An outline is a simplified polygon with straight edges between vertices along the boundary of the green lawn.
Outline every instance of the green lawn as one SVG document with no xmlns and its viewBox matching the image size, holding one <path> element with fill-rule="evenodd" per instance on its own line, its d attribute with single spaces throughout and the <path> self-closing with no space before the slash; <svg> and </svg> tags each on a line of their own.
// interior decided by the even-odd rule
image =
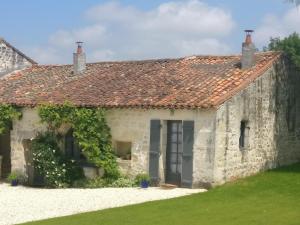
<svg viewBox="0 0 300 225">
<path fill-rule="evenodd" d="M 127 225 L 212 225 L 278 225 L 300 225 L 300 164 L 295 165 L 264 173 L 216 188 L 205 193 L 188 196 L 175 199 L 153 202 L 130 206 L 71 216 L 30 223 L 25 223 L 32 225 Z"/>
</svg>

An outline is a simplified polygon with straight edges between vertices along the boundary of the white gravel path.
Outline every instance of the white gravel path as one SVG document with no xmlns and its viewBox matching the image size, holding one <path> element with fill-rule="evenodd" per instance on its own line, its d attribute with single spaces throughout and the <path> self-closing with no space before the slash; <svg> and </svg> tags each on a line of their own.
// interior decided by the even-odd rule
<svg viewBox="0 0 300 225">
<path fill-rule="evenodd" d="M 0 184 L 0 225 L 8 225 L 49 218 L 75 214 L 91 211 L 134 204 L 156 200 L 167 199 L 206 191 L 203 189 L 183 189 L 179 188 L 170 190 L 165 190 L 158 188 L 150 188 L 145 190 L 138 188 L 113 188 L 91 189 L 45 189 L 22 187 L 23 186 L 12 187 L 7 184 Z"/>
</svg>

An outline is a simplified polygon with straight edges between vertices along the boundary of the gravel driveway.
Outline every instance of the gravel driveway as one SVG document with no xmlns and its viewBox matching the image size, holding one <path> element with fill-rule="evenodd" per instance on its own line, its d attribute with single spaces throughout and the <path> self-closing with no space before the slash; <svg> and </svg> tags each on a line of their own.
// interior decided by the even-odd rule
<svg viewBox="0 0 300 225">
<path fill-rule="evenodd" d="M 30 221 L 56 217 L 109 208 L 139 203 L 156 200 L 172 198 L 206 191 L 202 189 L 179 189 L 165 190 L 157 188 L 150 188 L 146 190 L 138 188 L 113 188 L 91 189 L 43 189 L 23 187 L 12 187 L 7 184 L 0 184 L 0 225 L 7 225 L 21 223 Z"/>
</svg>

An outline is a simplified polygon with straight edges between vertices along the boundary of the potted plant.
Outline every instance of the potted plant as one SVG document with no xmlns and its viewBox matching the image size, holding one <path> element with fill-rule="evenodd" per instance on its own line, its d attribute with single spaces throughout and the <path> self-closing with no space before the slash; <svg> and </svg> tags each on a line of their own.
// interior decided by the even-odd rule
<svg viewBox="0 0 300 225">
<path fill-rule="evenodd" d="M 136 179 L 135 179 L 137 184 L 142 188 L 148 188 L 150 183 L 150 178 L 148 174 L 144 173 L 140 174 L 139 173 L 136 177 Z"/>
<path fill-rule="evenodd" d="M 20 174 L 16 172 L 11 172 L 13 173 L 10 173 L 7 179 L 8 179 L 8 180 L 11 184 L 11 186 L 18 186 L 20 179 Z"/>
</svg>

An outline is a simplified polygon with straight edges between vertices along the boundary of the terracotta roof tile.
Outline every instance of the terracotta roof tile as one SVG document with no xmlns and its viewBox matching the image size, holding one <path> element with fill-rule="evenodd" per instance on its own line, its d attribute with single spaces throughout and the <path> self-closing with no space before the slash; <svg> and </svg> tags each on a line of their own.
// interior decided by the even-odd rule
<svg viewBox="0 0 300 225">
<path fill-rule="evenodd" d="M 78 106 L 98 107 L 97 106 L 109 108 L 116 107 L 171 108 L 205 108 L 218 106 L 248 85 L 267 70 L 282 54 L 277 52 L 257 53 L 257 62 L 255 66 L 247 70 L 240 70 L 240 56 L 195 56 L 177 59 L 153 60 L 121 62 L 105 62 L 88 64 L 85 72 L 80 75 L 74 75 L 72 71 L 72 65 L 55 66 L 57 65 L 41 66 L 36 65 L 32 67 L 5 77 L 0 82 L 0 102 L 21 105 L 35 105 L 44 102 L 50 102 L 58 104 L 69 101 Z"/>
</svg>

